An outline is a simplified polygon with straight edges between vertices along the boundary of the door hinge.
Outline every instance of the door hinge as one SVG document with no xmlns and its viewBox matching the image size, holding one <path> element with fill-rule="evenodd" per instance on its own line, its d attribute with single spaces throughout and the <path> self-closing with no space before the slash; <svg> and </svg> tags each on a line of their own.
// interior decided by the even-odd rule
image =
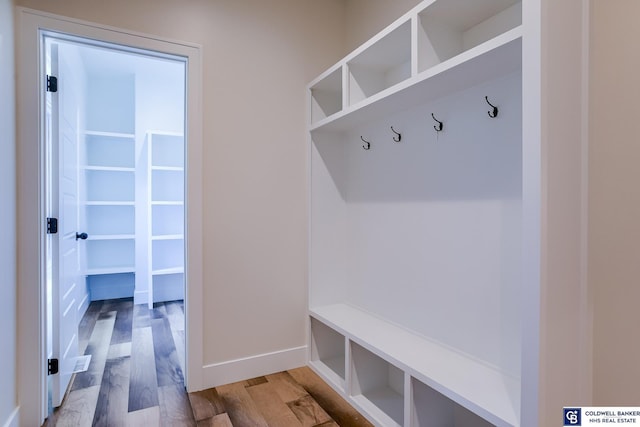
<svg viewBox="0 0 640 427">
<path fill-rule="evenodd" d="M 59 371 L 59 360 L 54 358 L 55 359 L 48 359 L 48 375 L 53 375 L 58 373 Z"/>
<path fill-rule="evenodd" d="M 48 217 L 47 220 L 47 234 L 56 234 L 58 231 L 58 219 L 56 218 Z"/>
<path fill-rule="evenodd" d="M 58 82 L 57 77 L 49 75 L 48 74 L 46 78 L 47 84 L 47 92 L 51 92 L 54 93 L 58 91 Z"/>
</svg>

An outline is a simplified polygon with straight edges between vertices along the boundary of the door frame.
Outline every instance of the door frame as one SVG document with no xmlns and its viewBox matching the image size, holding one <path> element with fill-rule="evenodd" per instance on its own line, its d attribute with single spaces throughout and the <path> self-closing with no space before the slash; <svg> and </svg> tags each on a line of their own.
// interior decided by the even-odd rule
<svg viewBox="0 0 640 427">
<path fill-rule="evenodd" d="M 29 9 L 18 7 L 16 11 L 17 31 L 17 111 L 18 115 L 17 174 L 18 185 L 17 212 L 18 219 L 17 234 L 19 238 L 17 242 L 18 303 L 17 307 L 18 333 L 17 351 L 19 363 L 17 377 L 21 425 L 41 425 L 46 416 L 46 320 L 43 314 L 46 302 L 45 285 L 45 253 L 46 223 L 44 211 L 45 184 L 44 103 L 45 89 L 42 74 L 43 33 L 48 31 L 148 51 L 153 51 L 186 58 L 186 101 L 185 132 L 186 140 L 185 167 L 185 328 L 186 348 L 185 385 L 190 392 L 202 388 L 203 352 L 203 314 L 201 301 L 203 296 L 202 225 L 202 90 L 202 47 L 196 44 L 177 41 Z"/>
</svg>

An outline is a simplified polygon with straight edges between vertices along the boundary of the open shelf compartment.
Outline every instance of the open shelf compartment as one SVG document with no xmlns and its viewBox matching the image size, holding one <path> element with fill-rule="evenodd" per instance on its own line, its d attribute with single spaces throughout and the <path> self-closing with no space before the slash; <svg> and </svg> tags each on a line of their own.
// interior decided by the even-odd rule
<svg viewBox="0 0 640 427">
<path fill-rule="evenodd" d="M 135 167 L 135 145 L 133 135 L 127 135 L 115 134 L 111 135 L 103 133 L 85 133 L 86 157 L 86 166 L 133 168 Z"/>
<path fill-rule="evenodd" d="M 183 234 L 184 230 L 184 206 L 180 205 L 153 205 L 151 208 L 151 230 L 152 236 L 177 235 Z"/>
<path fill-rule="evenodd" d="M 87 199 L 89 201 L 135 201 L 135 172 L 125 171 L 85 170 Z"/>
<path fill-rule="evenodd" d="M 348 97 L 350 106 L 356 104 L 411 77 L 411 21 L 409 20 L 404 23 L 372 44 L 347 62 L 349 81 Z"/>
<path fill-rule="evenodd" d="M 489 0 L 485 1 L 467 0 L 450 0 L 448 1 L 439 1 L 432 3 L 418 14 L 418 72 L 425 71 L 433 66 L 445 61 L 521 25 L 522 19 L 521 1 L 513 0 Z"/>
<path fill-rule="evenodd" d="M 316 319 L 311 317 L 311 351 L 310 362 L 327 379 L 344 390 L 345 384 L 345 337 Z"/>
<path fill-rule="evenodd" d="M 135 286 L 135 272 L 108 272 L 103 274 L 100 273 L 87 276 L 87 285 L 89 289 L 91 301 L 105 300 L 119 298 L 128 298 L 133 297 Z"/>
<path fill-rule="evenodd" d="M 151 166 L 170 167 L 184 167 L 184 136 L 176 134 L 151 132 L 148 134 L 151 142 Z"/>
<path fill-rule="evenodd" d="M 364 408 L 375 419 L 385 426 L 404 426 L 404 373 L 400 369 L 356 343 L 351 342 L 352 372 L 351 390 L 354 401 Z"/>
<path fill-rule="evenodd" d="M 176 239 L 172 240 L 152 240 L 152 271 L 171 270 L 182 269 L 184 265 L 184 241 L 181 239 Z"/>
<path fill-rule="evenodd" d="M 311 123 L 315 123 L 332 115 L 342 110 L 343 104 L 342 77 L 342 67 L 339 67 L 332 71 L 325 77 L 321 77 L 319 81 L 310 87 L 311 101 Z"/>
<path fill-rule="evenodd" d="M 90 237 L 96 235 L 120 235 L 135 234 L 135 208 L 133 205 L 125 206 L 116 205 L 112 206 L 106 205 L 95 205 L 91 206 L 86 206 L 87 226 L 87 232 Z"/>
<path fill-rule="evenodd" d="M 473 413 L 415 378 L 410 378 L 411 384 L 410 383 L 412 397 L 411 408 L 411 427 L 438 427 L 442 426 L 461 427 L 493 427 L 494 425 Z"/>
<path fill-rule="evenodd" d="M 165 274 L 153 275 L 152 279 L 153 293 L 153 302 L 184 300 L 184 273 L 171 273 L 169 274 Z"/>
<path fill-rule="evenodd" d="M 86 240 L 87 252 L 87 267 L 90 272 L 111 270 L 118 271 L 134 270 L 135 260 L 135 241 L 132 237 L 125 239 L 103 240 Z"/>
<path fill-rule="evenodd" d="M 152 182 L 151 196 L 153 201 L 182 201 L 184 198 L 184 175 L 183 171 L 177 170 L 152 170 L 151 178 Z"/>
</svg>

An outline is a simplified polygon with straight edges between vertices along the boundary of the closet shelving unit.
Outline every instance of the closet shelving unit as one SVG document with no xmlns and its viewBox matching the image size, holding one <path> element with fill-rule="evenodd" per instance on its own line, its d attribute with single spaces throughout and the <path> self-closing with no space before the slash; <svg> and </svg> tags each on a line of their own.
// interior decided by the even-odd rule
<svg viewBox="0 0 640 427">
<path fill-rule="evenodd" d="M 83 134 L 85 139 L 84 152 L 85 163 L 83 169 L 85 180 L 85 198 L 84 203 L 88 235 L 86 257 L 86 275 L 93 276 L 135 272 L 135 134 L 94 131 L 87 131 Z"/>
<path fill-rule="evenodd" d="M 382 426 L 520 426 L 521 322 L 519 315 L 522 262 L 522 1 L 508 0 L 425 0 L 309 84 L 309 134 L 311 157 L 310 289 L 309 293 L 310 339 L 309 365 L 374 424 Z M 491 117 L 485 96 L 501 108 L 498 117 Z M 444 122 L 444 131 L 436 132 L 431 113 Z M 403 136 L 395 141 L 391 125 Z"/>
<path fill-rule="evenodd" d="M 149 234 L 150 238 L 149 251 L 150 266 L 149 277 L 150 294 L 149 305 L 159 301 L 184 299 L 184 136 L 179 133 L 156 131 L 147 132 L 149 174 L 148 178 L 149 190 Z"/>
</svg>

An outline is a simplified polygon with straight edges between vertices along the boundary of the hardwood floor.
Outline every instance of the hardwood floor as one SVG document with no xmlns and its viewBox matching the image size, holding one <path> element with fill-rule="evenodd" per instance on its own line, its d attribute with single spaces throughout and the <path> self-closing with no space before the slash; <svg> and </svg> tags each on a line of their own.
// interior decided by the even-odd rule
<svg viewBox="0 0 640 427">
<path fill-rule="evenodd" d="M 155 304 L 152 310 L 143 305 L 133 305 L 133 299 L 124 299 L 92 302 L 79 326 L 79 345 L 81 354 L 91 354 L 92 358 L 88 370 L 75 375 L 71 387 L 62 405 L 47 420 L 44 426 L 178 426 L 196 426 L 184 384 L 184 312 L 182 302 L 178 301 Z"/>
<path fill-rule="evenodd" d="M 87 371 L 76 374 L 63 404 L 46 421 L 44 426 L 102 426 L 241 427 L 328 427 L 332 426 L 353 427 L 368 427 L 373 426 L 307 367 L 295 369 L 189 394 L 184 390 L 184 312 L 182 302 L 159 303 L 151 310 L 142 305 L 134 305 L 132 299 L 92 302 L 79 326 L 79 344 L 81 353 L 93 355 Z"/>
<path fill-rule="evenodd" d="M 198 427 L 328 427 L 332 426 L 351 427 L 372 427 L 370 423 L 307 367 L 300 368 L 265 376 L 189 394 L 196 422 Z"/>
</svg>

